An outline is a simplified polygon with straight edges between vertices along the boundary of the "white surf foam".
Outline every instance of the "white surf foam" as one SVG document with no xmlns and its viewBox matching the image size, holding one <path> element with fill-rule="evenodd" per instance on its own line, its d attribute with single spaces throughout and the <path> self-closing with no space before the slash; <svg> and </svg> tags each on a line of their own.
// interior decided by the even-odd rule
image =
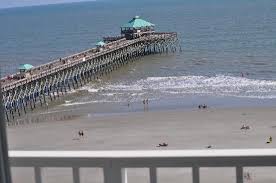
<svg viewBox="0 0 276 183">
<path fill-rule="evenodd" d="M 85 86 L 77 90 L 82 91 L 84 90 L 89 92 L 90 93 L 96 93 L 101 89 L 97 88 L 94 88 L 94 86 Z"/>
<path fill-rule="evenodd" d="M 239 77 L 220 75 L 211 77 L 203 76 L 182 76 L 160 77 L 150 77 L 136 81 L 132 83 L 117 83 L 106 86 L 104 90 L 119 91 L 137 92 L 148 91 L 158 91 L 162 93 L 179 94 L 201 94 L 222 95 L 251 97 L 264 98 L 268 97 L 271 98 L 276 98 L 276 81 L 270 80 L 265 80 L 251 79 L 243 77 Z"/>
<path fill-rule="evenodd" d="M 88 92 L 93 93 L 95 93 L 99 91 L 99 89 L 90 88 L 89 90 L 88 88 Z"/>
<path fill-rule="evenodd" d="M 114 101 L 100 100 L 95 100 L 93 101 L 82 102 L 78 102 L 66 103 L 60 105 L 63 106 L 76 106 L 89 104 L 98 103 L 109 103 Z"/>
</svg>

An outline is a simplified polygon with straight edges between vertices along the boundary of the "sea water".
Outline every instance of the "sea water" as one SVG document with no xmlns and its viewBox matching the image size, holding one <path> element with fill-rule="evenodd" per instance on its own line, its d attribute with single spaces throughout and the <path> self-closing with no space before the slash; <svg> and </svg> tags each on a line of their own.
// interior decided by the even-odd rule
<svg viewBox="0 0 276 183">
<path fill-rule="evenodd" d="M 209 1 L 197 0 L 187 0 L 159 1 L 153 0 L 151 1 L 102 1 L 18 8 L 0 10 L 0 61 L 2 76 L 15 72 L 19 64 L 26 63 L 38 65 L 60 57 L 75 53 L 82 50 L 94 47 L 96 42 L 101 40 L 103 36 L 118 35 L 120 30 L 120 26 L 136 15 L 155 24 L 157 31 L 174 31 L 178 33 L 182 51 L 172 54 L 152 55 L 141 58 L 103 78 L 76 91 L 80 93 L 86 92 L 73 98 L 71 102 L 64 105 L 79 105 L 83 103 L 128 102 L 139 102 L 146 98 L 167 104 L 163 101 L 176 101 L 180 99 L 195 98 L 202 99 L 206 97 L 221 101 L 233 96 L 237 101 L 252 99 L 265 102 L 276 98 L 276 0 L 235 0 L 231 1 L 225 0 L 213 0 Z"/>
</svg>

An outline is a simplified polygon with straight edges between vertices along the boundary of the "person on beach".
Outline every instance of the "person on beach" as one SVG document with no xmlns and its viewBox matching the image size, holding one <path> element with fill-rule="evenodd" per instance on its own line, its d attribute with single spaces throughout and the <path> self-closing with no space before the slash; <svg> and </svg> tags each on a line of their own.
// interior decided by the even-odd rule
<svg viewBox="0 0 276 183">
<path fill-rule="evenodd" d="M 266 142 L 267 144 L 272 143 L 272 136 L 270 136 L 268 141 Z"/>
<path fill-rule="evenodd" d="M 200 106 L 199 104 L 198 109 L 207 109 L 207 105 L 205 104 L 201 105 Z"/>
<path fill-rule="evenodd" d="M 84 135 L 84 134 L 83 130 L 79 130 L 78 135 L 80 136 L 78 137 L 83 137 Z"/>
<path fill-rule="evenodd" d="M 149 102 L 148 97 L 145 101 L 146 105 L 145 108 L 146 106 L 146 111 L 148 111 L 148 106 Z"/>
<path fill-rule="evenodd" d="M 249 172 L 245 172 L 244 174 L 244 178 L 249 181 L 251 180 L 251 176 Z"/>
<path fill-rule="evenodd" d="M 146 105 L 146 100 L 144 98 L 143 103 L 144 109 L 144 113 L 146 111 L 146 107 L 145 103 Z"/>
<path fill-rule="evenodd" d="M 248 125 L 243 124 L 241 128 L 241 130 L 249 130 L 250 128 L 250 126 Z"/>
<path fill-rule="evenodd" d="M 205 147 L 209 149 L 212 148 L 212 145 L 208 145 L 209 146 Z"/>
<path fill-rule="evenodd" d="M 169 144 L 164 142 L 160 144 L 156 147 L 167 147 L 168 145 Z"/>
<path fill-rule="evenodd" d="M 146 104 L 146 100 L 144 98 L 143 102 L 144 106 Z"/>
</svg>

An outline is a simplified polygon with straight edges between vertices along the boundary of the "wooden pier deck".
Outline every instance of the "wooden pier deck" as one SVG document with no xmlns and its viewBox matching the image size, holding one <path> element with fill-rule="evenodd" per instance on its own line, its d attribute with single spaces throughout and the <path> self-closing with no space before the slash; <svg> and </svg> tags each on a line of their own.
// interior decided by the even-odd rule
<svg viewBox="0 0 276 183">
<path fill-rule="evenodd" d="M 90 81 L 110 72 L 127 63 L 130 59 L 140 57 L 144 55 L 166 52 L 173 52 L 177 50 L 178 42 L 177 33 L 173 32 L 166 32 L 162 33 L 154 33 L 146 34 L 138 38 L 128 40 L 119 36 L 118 39 L 113 40 L 102 47 L 94 48 L 67 57 L 58 59 L 43 65 L 37 66 L 29 70 L 24 77 L 20 79 L 20 73 L 17 73 L 10 77 L 1 78 L 1 84 L 7 120 L 10 121 L 16 117 L 26 113 L 29 109 L 33 110 L 39 102 L 41 106 L 48 105 L 48 102 L 53 100 L 60 96 L 60 93 L 63 94 L 72 89 L 75 89 Z"/>
</svg>

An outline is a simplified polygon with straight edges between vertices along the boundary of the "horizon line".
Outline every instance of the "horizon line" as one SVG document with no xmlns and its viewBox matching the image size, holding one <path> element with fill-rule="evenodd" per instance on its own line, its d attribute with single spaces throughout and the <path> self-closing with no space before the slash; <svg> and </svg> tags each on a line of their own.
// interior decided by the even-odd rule
<svg viewBox="0 0 276 183">
<path fill-rule="evenodd" d="M 14 6 L 0 7 L 0 10 L 5 10 L 12 9 L 21 8 L 36 7 L 46 6 L 57 5 L 72 4 L 77 4 L 81 3 L 94 2 L 99 0 L 80 0 L 82 1 L 63 2 L 51 3 L 41 4 L 25 5 Z"/>
</svg>

